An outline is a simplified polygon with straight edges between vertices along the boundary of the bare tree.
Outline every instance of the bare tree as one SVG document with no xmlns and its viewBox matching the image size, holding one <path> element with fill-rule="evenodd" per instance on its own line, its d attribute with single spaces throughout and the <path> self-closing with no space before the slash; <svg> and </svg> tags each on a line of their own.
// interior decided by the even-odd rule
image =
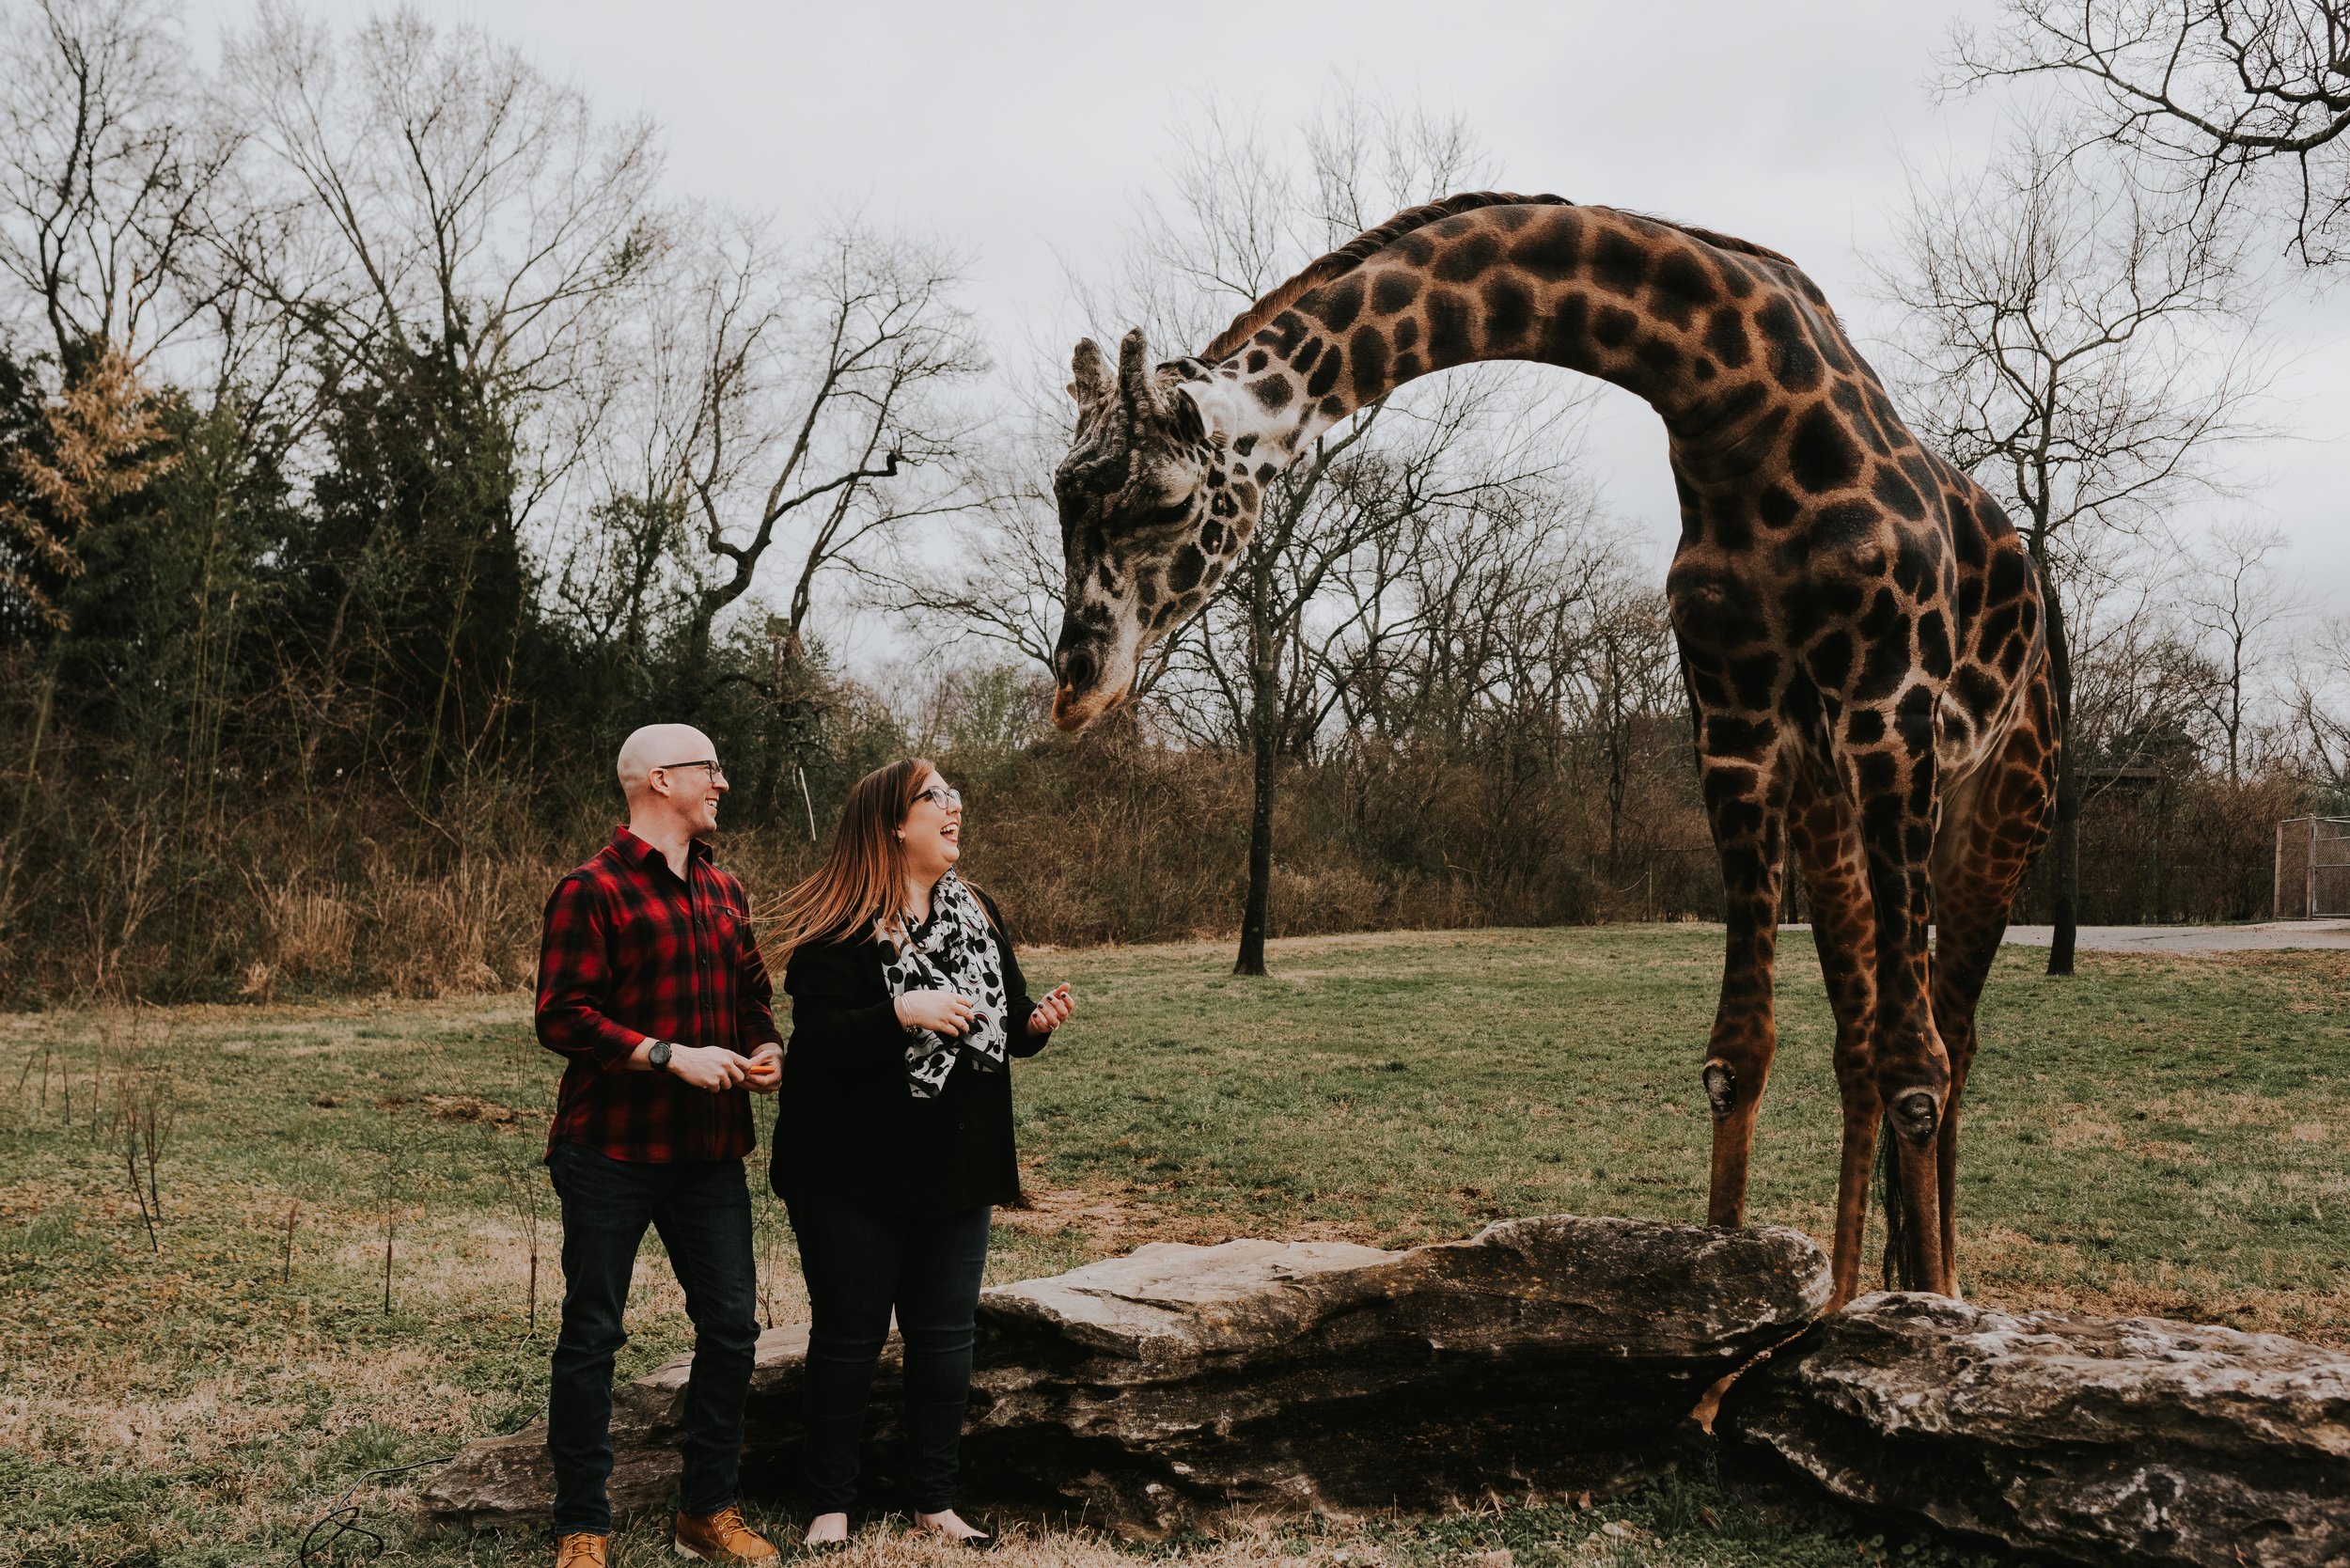
<svg viewBox="0 0 2350 1568">
<path fill-rule="evenodd" d="M 2258 317 L 2237 248 L 2210 238 L 2107 166 L 2060 151 L 2062 133 L 2032 126 L 2018 133 L 1983 175 L 1933 185 L 1916 181 L 1888 253 L 1871 262 L 1881 296 L 1911 312 L 1893 344 L 1897 370 L 1921 432 L 2000 499 L 2021 528 L 2044 588 L 2051 672 L 2063 722 L 2072 722 L 2073 675 L 2067 624 L 2069 575 L 2105 530 L 2138 530 L 2185 495 L 2223 487 L 2211 463 L 2216 447 L 2256 432 L 2245 410 L 2265 384 L 2264 362 L 2249 337 Z M 2060 769 L 2055 834 L 2056 926 L 2048 971 L 2070 974 L 2077 913 L 2079 780 L 2069 745 Z"/>
<path fill-rule="evenodd" d="M 1495 368 L 1443 378 L 1375 402 L 1317 439 L 1314 449 L 1271 482 L 1247 551 L 1205 613 L 1168 644 L 1168 664 L 1188 666 L 1161 698 L 1187 695 L 1252 756 L 1254 785 L 1246 886 L 1236 973 L 1262 974 L 1269 923 L 1274 805 L 1279 760 L 1307 745 L 1334 701 L 1324 658 L 1332 629 L 1316 625 L 1349 568 L 1393 546 L 1428 510 L 1556 474 L 1573 450 L 1513 448 L 1498 465 L 1470 462 L 1469 435 L 1516 405 L 1513 372 Z M 1463 122 L 1339 91 L 1299 131 L 1294 160 L 1255 123 L 1210 102 L 1177 143 L 1169 196 L 1143 209 L 1114 312 L 1092 301 L 1092 316 L 1140 319 L 1160 344 L 1201 345 L 1241 310 L 1308 260 L 1406 207 L 1475 182 L 1480 155 Z"/>
<path fill-rule="evenodd" d="M 971 503 L 958 515 L 948 550 L 914 548 L 915 541 L 901 538 L 887 563 L 868 572 L 874 604 L 910 619 L 941 646 L 970 642 L 1009 652 L 1051 677 L 1065 572 L 1055 502 L 1047 481 L 1067 436 L 1063 397 L 1057 385 L 1045 393 L 1013 397 L 1014 413 L 995 425 L 992 439 L 979 446 L 964 481 Z M 1147 698 L 1164 658 L 1137 677 L 1137 697 Z"/>
<path fill-rule="evenodd" d="M 210 122 L 188 68 L 185 46 L 164 7 L 148 0 L 35 0 L 0 27 L 0 273 L 24 289 L 61 365 L 70 370 L 95 347 L 141 355 L 169 341 L 205 311 L 211 296 L 189 270 L 213 187 L 234 155 L 237 140 Z"/>
<path fill-rule="evenodd" d="M 647 276 L 665 242 L 651 196 L 660 164 L 648 122 L 605 122 L 582 92 L 548 80 L 516 50 L 466 24 L 443 31 L 410 8 L 377 17 L 346 40 L 275 0 L 265 0 L 249 33 L 230 39 L 224 54 L 228 102 L 258 151 L 248 200 L 264 218 L 218 234 L 241 277 L 337 357 L 367 366 L 380 345 L 446 356 L 478 384 L 493 384 L 529 415 L 547 415 L 578 391 L 582 358 L 608 325 L 623 290 Z M 541 430 L 538 483 L 519 510 L 552 484 L 579 443 Z"/>
<path fill-rule="evenodd" d="M 2277 183 L 2286 187 L 2278 215 L 2292 226 L 2292 248 L 2311 266 L 2336 264 L 2350 251 L 2350 7 L 2343 0 L 2006 0 L 2004 24 L 1986 39 L 1964 27 L 1953 34 L 1950 75 L 1954 84 L 1969 86 L 1998 79 L 2047 77 L 2073 90 L 2092 117 L 2089 130 L 2178 175 L 2208 217 L 2248 203 L 2265 207 Z"/>
<path fill-rule="evenodd" d="M 1414 613 L 1395 602 L 1418 541 L 1433 537 L 1440 513 L 1458 521 L 1495 492 L 1553 479 L 1574 455 L 1559 415 L 1577 400 L 1563 398 L 1518 426 L 1518 442 L 1487 443 L 1473 461 L 1467 437 L 1530 403 L 1508 371 L 1490 369 L 1445 377 L 1373 405 L 1323 437 L 1311 454 L 1273 481 L 1250 550 L 1205 613 L 1154 651 L 1135 682 L 1134 700 L 1177 738 L 1248 752 L 1256 783 L 1238 971 L 1261 974 L 1270 895 L 1273 808 L 1278 760 L 1304 751 L 1334 713 L 1352 725 L 1375 695 L 1355 680 L 1354 667 L 1382 656 Z M 1477 155 L 1463 123 L 1340 91 L 1286 140 L 1212 100 L 1179 133 L 1168 196 L 1142 208 L 1126 254 L 1106 282 L 1074 290 L 1088 319 L 1140 323 L 1170 353 L 1210 341 L 1236 313 L 1308 260 L 1413 203 L 1474 182 Z M 1066 573 L 1053 496 L 1040 481 L 1068 440 L 1060 372 L 1030 374 L 996 462 L 973 475 L 956 560 L 901 559 L 883 601 L 932 625 L 1013 649 L 1049 672 Z"/>
<path fill-rule="evenodd" d="M 1355 423 L 1353 443 L 1330 442 L 1294 496 L 1252 539 L 1241 583 L 1210 604 L 1207 626 L 1170 651 L 1167 702 L 1198 740 L 1246 751 L 1256 743 L 1260 693 L 1249 659 L 1260 646 L 1273 650 L 1277 676 L 1268 706 L 1277 756 L 1309 757 L 1329 725 L 1438 730 L 1458 737 L 1510 682 L 1506 665 L 1513 636 L 1532 635 L 1587 518 L 1562 470 L 1577 448 L 1574 418 L 1584 400 L 1526 400 L 1527 382 L 1487 368 L 1443 378 Z"/>
<path fill-rule="evenodd" d="M 1553 654 L 1551 664 L 1571 675 L 1563 692 L 1568 732 L 1580 736 L 1599 765 L 1607 814 L 1605 855 L 1611 870 L 1622 865 L 1630 830 L 1631 790 L 1635 775 L 1664 753 L 1682 758 L 1688 750 L 1687 698 L 1666 600 L 1652 581 L 1633 578 L 1618 551 L 1612 551 L 1594 574 L 1584 614 L 1559 627 L 1557 635 L 1573 637 L 1574 657 Z"/>
<path fill-rule="evenodd" d="M 690 635 L 706 642 L 715 616 L 748 591 L 782 531 L 791 530 L 795 557 L 782 617 L 786 647 L 795 657 L 806 634 L 818 579 L 827 569 L 878 569 L 882 546 L 916 522 L 968 504 L 958 480 L 971 426 L 953 406 L 952 394 L 985 368 L 968 316 L 956 301 L 964 261 L 937 245 L 842 222 L 796 249 L 780 245 L 764 223 L 738 222 L 708 257 L 693 282 L 697 359 L 674 484 L 715 571 L 696 595 Z M 927 471 L 926 482 L 887 485 L 903 467 Z"/>
<path fill-rule="evenodd" d="M 658 641 L 688 623 L 704 585 L 704 555 L 695 541 L 683 476 L 697 428 L 704 362 L 700 340 L 700 305 L 689 284 L 692 268 L 708 260 L 704 255 L 671 256 L 633 302 L 634 307 L 597 338 L 585 361 L 576 416 L 585 459 L 572 480 L 579 500 L 562 510 L 549 541 L 548 591 L 593 644 L 643 665 Z"/>
<path fill-rule="evenodd" d="M 2309 774 L 2350 804 L 2350 615 L 2327 620 L 2296 663 L 2292 678 L 2290 701 L 2292 723 L 2307 747 Z"/>
<path fill-rule="evenodd" d="M 2190 553 L 2194 563 L 2182 609 L 2201 641 L 2201 652 L 2214 673 L 2201 705 L 2224 754 L 2225 774 L 2232 786 L 2240 783 L 2265 679 L 2275 652 L 2275 635 L 2299 609 L 2277 579 L 2270 558 L 2286 545 L 2283 534 L 2273 528 L 2239 522 L 2217 528 Z"/>
<path fill-rule="evenodd" d="M 412 703 L 403 721 L 374 729 L 374 745 L 388 755 L 392 736 L 417 735 L 410 807 L 446 834 L 430 803 L 446 759 L 467 770 L 503 730 L 513 702 L 509 678 L 537 571 L 524 542 L 539 510 L 594 443 L 592 355 L 666 244 L 652 194 L 660 159 L 646 121 L 606 121 L 582 91 L 551 81 L 515 49 L 469 25 L 440 28 L 411 8 L 374 17 L 347 37 L 275 0 L 263 0 L 251 27 L 224 43 L 223 105 L 250 136 L 232 214 L 210 230 L 219 267 L 301 345 L 311 408 L 292 424 L 335 407 L 365 423 L 382 407 L 433 453 L 394 480 L 433 493 L 408 513 L 358 499 L 337 525 L 344 594 L 305 661 L 333 680 L 356 645 Z M 401 527 L 432 534 L 440 556 L 427 562 L 408 537 L 384 546 Z"/>
<path fill-rule="evenodd" d="M 1340 573 L 1337 613 L 1305 639 L 1325 670 L 1340 724 L 1324 746 L 1342 755 L 1358 788 L 1354 812 L 1367 821 L 1378 792 L 1395 820 L 1429 822 L 1466 778 L 1483 794 L 1480 841 L 1444 854 L 1454 872 L 1512 878 L 1525 872 L 1521 836 L 1500 830 L 1522 811 L 1555 807 L 1563 776 L 1583 774 L 1587 749 L 1600 753 L 1610 862 L 1618 853 L 1629 793 L 1634 664 L 1625 654 L 1635 602 L 1653 607 L 1649 654 L 1659 656 L 1676 704 L 1680 699 L 1676 660 L 1656 591 L 1633 589 L 1623 538 L 1606 526 L 1589 488 L 1552 473 L 1471 487 L 1418 509 L 1403 528 L 1376 540 Z M 1487 458 L 1460 465 L 1469 473 L 1510 474 Z M 1554 431 L 1542 442 L 1554 453 L 1570 446 Z"/>
<path fill-rule="evenodd" d="M 2067 630 L 2072 713 L 2069 739 L 2084 806 L 2123 778 L 2150 768 L 2175 769 L 2199 761 L 2207 711 L 2218 701 L 2223 676 L 2199 647 L 2199 630 L 2177 606 L 2188 591 L 2186 572 L 2163 565 L 2157 545 L 2125 535 L 2111 533 L 2080 543 L 2067 578 Z"/>
</svg>

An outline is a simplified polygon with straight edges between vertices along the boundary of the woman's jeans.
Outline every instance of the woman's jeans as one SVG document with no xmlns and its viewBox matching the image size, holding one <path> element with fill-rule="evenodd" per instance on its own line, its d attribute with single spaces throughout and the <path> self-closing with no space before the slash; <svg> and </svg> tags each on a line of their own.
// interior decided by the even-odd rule
<svg viewBox="0 0 2350 1568">
<path fill-rule="evenodd" d="M 557 1143 L 548 1160 L 562 1211 L 565 1291 L 560 1332 L 553 1354 L 547 1443 L 556 1476 L 554 1528 L 557 1533 L 611 1531 L 606 1485 L 614 1462 L 608 1435 L 614 1356 L 626 1343 L 622 1315 L 639 1244 L 649 1223 L 659 1231 L 684 1294 L 697 1341 L 684 1400 L 681 1509 L 704 1516 L 736 1502 L 746 1400 L 758 1331 L 751 1208 L 742 1160 L 669 1164 L 622 1162 L 580 1145 Z"/>
<path fill-rule="evenodd" d="M 812 1318 L 805 1372 L 806 1469 L 816 1513 L 847 1512 L 855 1500 L 859 1443 L 872 1377 L 894 1311 L 903 1345 L 903 1397 L 911 1506 L 919 1513 L 942 1513 L 954 1505 L 958 1448 L 970 1385 L 975 1316 L 993 1211 L 985 1204 L 944 1216 L 908 1218 L 879 1211 L 833 1192 L 806 1187 L 786 1199 L 811 1304 Z"/>
</svg>

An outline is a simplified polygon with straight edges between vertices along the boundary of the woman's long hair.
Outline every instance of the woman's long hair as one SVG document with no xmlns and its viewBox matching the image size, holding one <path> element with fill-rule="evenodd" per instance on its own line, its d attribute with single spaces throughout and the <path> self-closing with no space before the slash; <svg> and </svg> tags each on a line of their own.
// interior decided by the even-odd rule
<svg viewBox="0 0 2350 1568">
<path fill-rule="evenodd" d="M 860 933 L 882 921 L 894 921 L 904 906 L 908 876 L 907 857 L 898 832 L 913 808 L 920 781 L 935 770 L 928 759 L 911 758 L 893 762 L 866 775 L 851 789 L 824 864 L 785 894 L 778 918 L 781 952 L 787 955 L 805 943 Z"/>
</svg>

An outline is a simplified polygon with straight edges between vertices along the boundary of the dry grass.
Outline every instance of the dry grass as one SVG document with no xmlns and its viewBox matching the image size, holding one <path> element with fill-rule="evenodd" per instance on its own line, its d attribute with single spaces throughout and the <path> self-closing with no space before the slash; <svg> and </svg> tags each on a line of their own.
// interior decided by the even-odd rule
<svg viewBox="0 0 2350 1568">
<path fill-rule="evenodd" d="M 105 1095 L 128 1025 L 95 1013 L 0 1018 L 0 1133 L 19 1155 L 0 1176 L 0 1565 L 205 1565 L 288 1560 L 299 1531 L 357 1476 L 513 1423 L 540 1407 L 558 1272 L 552 1202 L 540 1215 L 540 1332 L 525 1332 L 530 1240 L 511 1176 L 535 1175 L 554 1068 L 529 1037 L 526 998 L 512 996 L 171 1011 L 181 1119 L 163 1171 L 161 1252 L 152 1255 L 89 1094 Z M 1045 1274 L 1152 1241 L 1277 1234 L 1394 1246 L 1465 1232 L 1495 1215 L 1564 1211 L 1697 1218 L 1707 1126 L 1691 1069 L 1710 1009 L 1716 938 L 1700 930 L 1402 933 L 1283 941 L 1269 982 L 1233 980 L 1222 945 L 1030 953 L 1036 977 L 1077 983 L 1082 1020 L 1019 1076 L 1029 1209 L 1000 1215 L 991 1278 Z M 2350 965 L 2339 955 L 2253 955 L 2205 963 L 2088 955 L 2078 981 L 2045 982 L 2029 954 L 2002 965 L 1986 1006 L 1986 1049 L 1969 1102 L 1962 1263 L 1970 1294 L 2000 1304 L 2186 1316 L 2350 1344 L 2349 1154 L 2329 1133 L 2350 1110 L 2337 1067 L 2350 1043 Z M 1210 1563 L 1452 1563 L 1507 1546 L 1521 1563 L 1865 1562 L 1867 1535 L 1811 1505 L 1755 1504 L 1750 1487 L 1696 1483 L 1582 1512 L 1555 1497 L 1442 1520 L 1231 1521 L 1181 1553 Z M 1755 1217 L 1826 1231 L 1834 1121 L 1825 1011 L 1791 959 L 1782 1051 L 1756 1160 Z M 683 1348 L 682 1300 L 655 1246 L 639 1263 L 624 1376 Z M 805 1313 L 789 1232 L 762 1200 L 758 1246 L 770 1320 Z M 425 1565 L 544 1560 L 545 1543 L 408 1535 L 396 1545 Z M 1110 1565 L 1129 1554 L 1081 1531 L 1053 1530 L 1024 1543 L 1019 1560 Z M 874 1520 L 843 1561 L 928 1562 L 940 1549 Z M 395 1215 L 393 1314 L 380 1299 L 386 1168 Z M 655 1530 L 626 1532 L 619 1562 L 666 1561 Z M 371 1520 L 396 1517 L 400 1483 L 365 1493 Z M 299 1202 L 290 1271 L 284 1225 Z M 58 1115 L 70 1074 L 76 1121 Z"/>
</svg>

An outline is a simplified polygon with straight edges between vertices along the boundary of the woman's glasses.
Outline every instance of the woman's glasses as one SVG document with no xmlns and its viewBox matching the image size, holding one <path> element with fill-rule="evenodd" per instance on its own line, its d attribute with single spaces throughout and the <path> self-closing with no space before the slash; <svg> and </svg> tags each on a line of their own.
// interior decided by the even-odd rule
<svg viewBox="0 0 2350 1568">
<path fill-rule="evenodd" d="M 917 792 L 916 800 L 928 799 L 946 810 L 960 809 L 963 804 L 963 798 L 958 790 L 943 785 L 935 785 Z"/>
</svg>

